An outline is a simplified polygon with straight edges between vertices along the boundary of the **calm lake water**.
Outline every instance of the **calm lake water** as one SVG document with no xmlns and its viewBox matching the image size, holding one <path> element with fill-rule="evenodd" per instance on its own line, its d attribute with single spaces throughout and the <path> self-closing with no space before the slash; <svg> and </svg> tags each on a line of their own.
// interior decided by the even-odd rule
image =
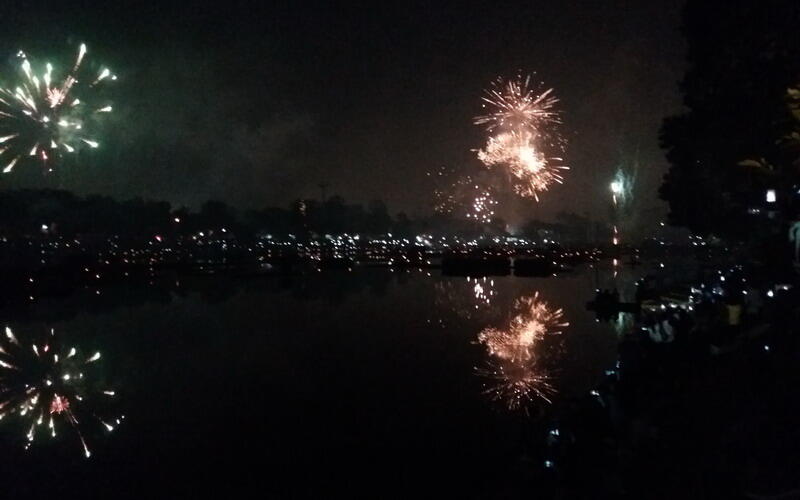
<svg viewBox="0 0 800 500">
<path fill-rule="evenodd" d="M 78 422 L 93 456 L 86 460 L 77 433 L 62 423 L 54 440 L 43 430 L 27 451 L 27 420 L 13 414 L 0 421 L 1 473 L 3 488 L 17 496 L 118 497 L 162 498 L 203 493 L 326 497 L 340 491 L 359 496 L 427 496 L 435 492 L 471 496 L 499 496 L 524 489 L 534 496 L 545 453 L 537 433 L 558 419 L 559 412 L 575 398 L 584 397 L 617 362 L 618 324 L 597 322 L 585 306 L 597 286 L 609 286 L 608 275 L 588 268 L 555 278 L 482 277 L 444 277 L 437 271 L 392 272 L 386 269 L 363 269 L 288 277 L 227 278 L 199 277 L 106 288 L 38 302 L 25 310 L 1 308 L 2 320 L 21 340 L 53 329 L 65 345 L 77 345 L 82 352 L 103 351 L 91 373 L 93 388 L 113 389 L 115 396 L 101 409 L 114 419 L 125 416 L 111 434 L 92 418 Z M 491 390 L 501 382 L 489 372 L 510 362 L 480 340 L 481 331 L 509 332 L 517 320 L 520 329 L 541 313 L 555 315 L 551 323 L 570 323 L 535 346 L 536 375 L 548 376 L 550 404 L 536 396 L 517 405 Z M 542 307 L 538 313 L 529 311 L 533 301 Z"/>
</svg>

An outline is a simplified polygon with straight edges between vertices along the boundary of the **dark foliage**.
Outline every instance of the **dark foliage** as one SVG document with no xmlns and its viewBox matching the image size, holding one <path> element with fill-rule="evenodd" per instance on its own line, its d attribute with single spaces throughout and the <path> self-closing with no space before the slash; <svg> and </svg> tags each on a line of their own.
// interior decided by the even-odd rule
<svg viewBox="0 0 800 500">
<path fill-rule="evenodd" d="M 373 235 L 391 234 L 407 238 L 430 231 L 464 234 L 502 234 L 506 225 L 501 219 L 488 226 L 448 217 L 412 218 L 403 212 L 392 216 L 383 200 L 373 200 L 365 207 L 360 204 L 349 204 L 340 196 L 333 196 L 322 202 L 315 200 L 296 200 L 287 208 L 273 207 L 241 212 L 223 202 L 214 200 L 204 203 L 198 212 L 191 212 L 185 208 L 173 208 L 168 202 L 146 201 L 139 198 L 121 202 L 110 197 L 100 196 L 79 197 L 68 191 L 56 190 L 18 190 L 14 191 L 0 191 L 0 236 L 29 236 L 44 233 L 70 237 L 77 235 L 120 235 L 149 238 L 158 235 L 192 234 L 202 231 L 218 231 L 222 229 L 240 235 L 264 235 L 305 237 L 328 234 L 338 235 L 343 233 Z"/>
<path fill-rule="evenodd" d="M 796 84 L 800 75 L 800 3 L 792 0 L 725 2 L 700 0 L 689 0 L 684 11 L 684 31 L 688 44 L 688 68 L 681 85 L 687 112 L 664 120 L 660 139 L 670 165 L 660 191 L 660 196 L 670 204 L 670 223 L 685 226 L 697 234 L 715 234 L 741 240 L 749 234 L 751 225 L 761 222 L 755 218 L 746 219 L 747 210 L 764 202 L 766 188 L 777 188 L 783 201 L 794 195 L 792 188 L 798 181 L 798 171 L 781 140 L 792 127 L 792 118 L 786 101 L 787 89 Z M 785 203 L 779 206 L 786 211 L 795 209 Z"/>
</svg>

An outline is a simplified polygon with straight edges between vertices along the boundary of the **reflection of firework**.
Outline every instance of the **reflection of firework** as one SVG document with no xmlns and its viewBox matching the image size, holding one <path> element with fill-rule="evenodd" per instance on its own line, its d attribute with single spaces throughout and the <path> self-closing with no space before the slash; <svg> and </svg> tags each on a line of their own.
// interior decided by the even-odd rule
<svg viewBox="0 0 800 500">
<path fill-rule="evenodd" d="M 541 340 L 547 335 L 555 335 L 560 333 L 560 329 L 569 325 L 563 321 L 563 310 L 559 309 L 555 310 L 551 309 L 545 301 L 538 300 L 538 292 L 532 297 L 525 297 L 518 299 L 515 308 L 517 312 L 506 329 L 487 328 L 478 335 L 478 341 L 486 346 L 490 355 L 509 361 L 528 361 L 534 357 L 533 350 L 537 342 Z"/>
<path fill-rule="evenodd" d="M 525 408 L 537 398 L 539 398 L 551 404 L 550 398 L 556 391 L 550 383 L 550 376 L 540 367 L 533 363 L 516 363 L 502 362 L 500 363 L 490 363 L 487 368 L 477 370 L 479 375 L 496 382 L 483 392 L 489 395 L 492 400 L 504 402 L 509 410 L 516 410 Z"/>
<path fill-rule="evenodd" d="M 120 423 L 120 419 L 113 419 L 114 424 L 99 418 L 95 412 L 96 399 L 114 397 L 114 391 L 90 387 L 83 371 L 98 361 L 101 356 L 99 352 L 87 356 L 80 353 L 76 348 L 60 349 L 53 331 L 39 342 L 21 343 L 9 327 L 5 328 L 5 342 L 0 343 L 0 420 L 7 415 L 16 414 L 26 422 L 28 443 L 26 449 L 33 442 L 40 427 L 44 426 L 52 437 L 56 437 L 57 427 L 66 422 L 75 430 L 82 444 L 86 458 L 91 454 L 81 430 L 81 425 L 90 420 L 97 421 L 109 432 Z"/>
<path fill-rule="evenodd" d="M 478 374 L 496 382 L 485 391 L 495 400 L 505 401 L 509 409 L 515 410 L 520 408 L 537 397 L 550 402 L 549 396 L 556 392 L 549 382 L 550 378 L 542 362 L 545 354 L 542 342 L 547 336 L 559 334 L 561 329 L 569 325 L 563 319 L 563 310 L 553 309 L 544 301 L 540 300 L 537 293 L 532 297 L 523 297 L 515 303 L 516 314 L 505 329 L 488 328 L 479 333 L 478 341 L 486 347 L 490 356 L 495 359 L 486 368 L 478 370 Z"/>
<path fill-rule="evenodd" d="M 79 75 L 83 59 L 86 53 L 86 46 L 82 44 L 73 66 L 58 79 L 51 64 L 47 63 L 40 75 L 35 74 L 30 62 L 23 52 L 19 53 L 22 81 L 12 89 L 0 87 L 0 156 L 5 162 L 3 173 L 11 172 L 15 165 L 24 157 L 33 157 L 45 162 L 64 153 L 72 153 L 84 146 L 96 149 L 99 144 L 89 136 L 86 128 L 91 126 L 101 114 L 110 112 L 112 108 L 106 103 L 85 102 L 95 96 L 90 90 L 106 79 L 117 79 L 108 69 L 102 69 L 95 75 Z"/>
<path fill-rule="evenodd" d="M 494 280 L 492 279 L 487 281 L 486 276 L 481 279 L 475 278 L 473 287 L 474 297 L 476 302 L 475 307 L 477 309 L 481 306 L 490 306 L 492 298 L 495 294 L 494 288 Z M 467 281 L 471 280 L 468 276 Z"/>
<path fill-rule="evenodd" d="M 493 134 L 489 137 L 485 148 L 477 151 L 478 157 L 486 167 L 506 166 L 515 184 L 514 189 L 520 196 L 533 197 L 538 201 L 538 193 L 546 190 L 554 183 L 561 183 L 563 179 L 559 171 L 569 169 L 561 164 L 561 158 L 549 151 L 562 151 L 564 142 L 557 132 L 557 126 L 561 121 L 555 105 L 558 101 L 551 89 L 540 91 L 530 88 L 530 77 L 519 76 L 513 80 L 506 81 L 501 78 L 497 79 L 485 93 L 483 107 L 492 107 L 488 112 L 475 118 L 475 124 L 485 125 L 487 130 Z"/>
<path fill-rule="evenodd" d="M 502 308 L 494 307 L 492 303 L 497 300 L 498 293 L 495 289 L 495 280 L 486 277 L 478 278 L 467 277 L 465 282 L 460 279 L 451 279 L 440 281 L 435 284 L 435 302 L 437 311 L 451 311 L 459 318 L 467 320 L 473 319 L 483 321 L 499 321 L 502 313 Z"/>
</svg>

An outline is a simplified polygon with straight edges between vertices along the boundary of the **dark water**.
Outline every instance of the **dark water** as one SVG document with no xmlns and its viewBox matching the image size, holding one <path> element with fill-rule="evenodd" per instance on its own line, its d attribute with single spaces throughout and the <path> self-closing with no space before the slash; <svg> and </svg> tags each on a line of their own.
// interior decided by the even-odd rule
<svg viewBox="0 0 800 500">
<path fill-rule="evenodd" d="M 477 280 L 418 271 L 399 273 L 374 268 L 350 272 L 329 272 L 305 276 L 238 279 L 199 277 L 170 284 L 169 290 L 148 285 L 111 288 L 39 302 L 27 310 L 1 310 L 3 321 L 21 338 L 54 329 L 65 342 L 104 353 L 92 375 L 116 391 L 112 411 L 126 419 L 110 434 L 94 421 L 79 422 L 94 456 L 86 460 L 76 434 L 63 425 L 55 440 L 43 434 L 25 451 L 27 427 L 13 414 L 0 421 L 0 477 L 8 498 L 28 496 L 163 498 L 213 492 L 227 497 L 260 495 L 329 497 L 336 493 L 378 497 L 441 494 L 483 497 L 513 495 L 523 490 L 535 496 L 545 454 L 536 433 L 558 419 L 559 412 L 574 398 L 584 397 L 616 363 L 618 334 L 613 323 L 598 323 L 585 307 L 600 279 L 590 268 L 557 278 L 494 277 Z M 477 372 L 493 359 L 477 336 L 486 327 L 504 328 L 514 316 L 514 302 L 536 294 L 553 310 L 563 308 L 564 327 L 548 356 L 547 369 L 556 391 L 551 404 L 536 399 L 523 410 L 510 411 L 505 401 L 495 401 L 485 392 L 492 383 Z"/>
</svg>

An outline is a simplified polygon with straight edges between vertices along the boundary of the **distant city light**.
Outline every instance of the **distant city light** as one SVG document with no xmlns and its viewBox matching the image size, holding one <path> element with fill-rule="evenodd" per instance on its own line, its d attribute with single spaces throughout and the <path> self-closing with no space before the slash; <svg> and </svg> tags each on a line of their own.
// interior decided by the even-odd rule
<svg viewBox="0 0 800 500">
<path fill-rule="evenodd" d="M 776 201 L 776 192 L 774 189 L 770 189 L 766 191 L 766 199 L 767 203 L 775 203 Z"/>
</svg>

